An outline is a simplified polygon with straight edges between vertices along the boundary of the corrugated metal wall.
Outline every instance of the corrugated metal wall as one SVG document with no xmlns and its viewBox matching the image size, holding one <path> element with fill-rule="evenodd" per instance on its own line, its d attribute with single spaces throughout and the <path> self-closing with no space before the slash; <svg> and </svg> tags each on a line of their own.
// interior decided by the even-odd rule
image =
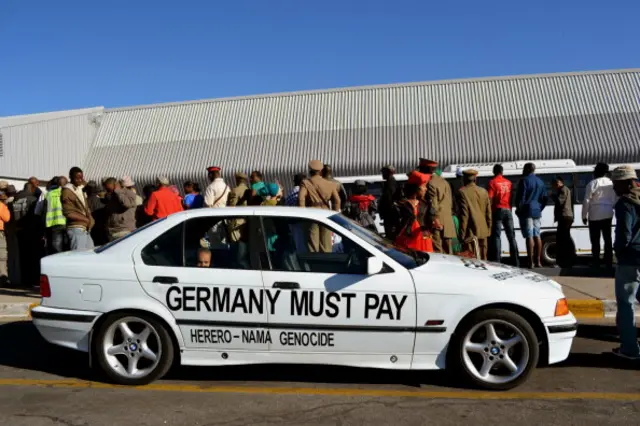
<svg viewBox="0 0 640 426">
<path fill-rule="evenodd" d="M 24 116 L 18 121 L 14 120 L 10 117 L 2 121 L 10 125 L 0 127 L 3 145 L 2 154 L 0 158 L 0 176 L 8 177 L 25 178 L 35 176 L 40 179 L 47 180 L 56 175 L 67 175 L 70 168 L 74 166 L 83 166 L 91 145 L 95 138 L 97 127 L 93 120 L 100 115 L 104 108 L 97 108 L 87 110 L 62 112 L 43 120 L 36 120 L 32 117 Z"/>
<path fill-rule="evenodd" d="M 376 174 L 382 164 L 391 163 L 404 170 L 412 169 L 421 155 L 437 159 L 443 164 L 508 161 L 530 159 L 572 158 L 578 163 L 640 161 L 640 70 L 457 81 L 347 89 L 162 105 L 107 111 L 86 162 L 87 173 L 95 177 L 130 175 L 141 182 L 149 182 L 155 175 L 166 174 L 177 180 L 201 178 L 207 165 L 222 165 L 228 178 L 236 171 L 262 170 L 270 179 L 277 178 L 287 183 L 294 173 L 305 171 L 308 159 L 316 158 L 332 164 L 338 175 Z"/>
</svg>

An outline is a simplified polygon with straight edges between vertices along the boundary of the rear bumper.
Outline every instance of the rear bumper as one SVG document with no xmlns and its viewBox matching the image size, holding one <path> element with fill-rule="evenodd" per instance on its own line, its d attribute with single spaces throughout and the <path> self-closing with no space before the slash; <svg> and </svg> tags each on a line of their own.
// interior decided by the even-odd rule
<svg viewBox="0 0 640 426">
<path fill-rule="evenodd" d="M 81 311 L 46 307 L 42 306 L 38 306 L 31 311 L 32 321 L 36 328 L 46 341 L 53 344 L 85 352 L 89 351 L 89 335 L 94 323 L 101 314 L 97 312 Z"/>
<path fill-rule="evenodd" d="M 568 358 L 570 353 L 573 341 L 577 333 L 578 324 L 573 314 L 568 315 L 545 322 L 545 327 L 547 331 L 548 345 L 548 351 L 549 355 L 548 363 L 551 364 L 562 362 Z"/>
</svg>

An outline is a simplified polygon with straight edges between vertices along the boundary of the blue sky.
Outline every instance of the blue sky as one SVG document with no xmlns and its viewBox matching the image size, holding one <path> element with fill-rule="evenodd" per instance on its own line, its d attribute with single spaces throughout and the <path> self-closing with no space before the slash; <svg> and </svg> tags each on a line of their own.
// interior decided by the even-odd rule
<svg viewBox="0 0 640 426">
<path fill-rule="evenodd" d="M 636 0 L 489 1 L 465 0 L 438 2 L 425 0 L 359 1 L 256 0 L 202 1 L 126 0 L 99 1 L 55 0 L 0 0 L 0 116 L 96 106 L 110 107 L 266 93 L 351 86 L 472 77 L 640 67 L 640 1 Z"/>
</svg>

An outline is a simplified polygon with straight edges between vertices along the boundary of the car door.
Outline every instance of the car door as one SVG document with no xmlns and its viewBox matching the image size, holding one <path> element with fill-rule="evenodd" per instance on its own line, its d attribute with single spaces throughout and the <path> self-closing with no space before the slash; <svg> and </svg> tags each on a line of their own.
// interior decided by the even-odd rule
<svg viewBox="0 0 640 426">
<path fill-rule="evenodd" d="M 272 333 L 271 352 L 291 352 L 311 354 L 332 353 L 344 355 L 349 363 L 374 366 L 407 365 L 411 362 L 416 324 L 416 308 L 415 289 L 411 275 L 404 269 L 393 270 L 386 264 L 378 274 L 367 275 L 367 265 L 369 257 L 384 256 L 364 248 L 347 235 L 334 234 L 334 251 L 330 253 L 313 253 L 306 248 L 311 225 L 329 228 L 326 223 L 305 219 L 264 214 L 260 216 L 264 245 L 261 250 L 263 282 L 266 288 L 279 294 L 276 309 L 268 313 L 269 327 Z M 340 363 L 340 359 L 332 358 L 332 363 Z"/>
<path fill-rule="evenodd" d="M 251 217 L 211 215 L 190 218 L 168 230 L 144 247 L 138 248 L 134 255 L 136 271 L 142 285 L 147 293 L 167 307 L 174 315 L 182 333 L 187 348 L 217 351 L 222 350 L 244 350 L 267 351 L 270 343 L 261 338 L 260 327 L 267 324 L 268 294 L 264 291 L 258 257 L 251 255 L 252 222 Z"/>
</svg>

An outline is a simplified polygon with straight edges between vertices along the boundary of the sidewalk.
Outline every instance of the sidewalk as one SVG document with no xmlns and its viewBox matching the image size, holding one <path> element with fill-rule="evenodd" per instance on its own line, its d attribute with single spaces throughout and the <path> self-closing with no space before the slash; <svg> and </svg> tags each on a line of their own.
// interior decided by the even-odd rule
<svg viewBox="0 0 640 426">
<path fill-rule="evenodd" d="M 569 276 L 551 276 L 550 278 L 560 283 L 569 302 L 569 307 L 576 317 L 582 319 L 588 319 L 614 317 L 617 309 L 614 292 L 614 278 L 581 277 Z M 37 293 L 14 289 L 0 289 L 0 320 L 29 319 L 30 308 L 36 305 L 41 301 Z M 640 315 L 640 309 L 637 309 L 638 315 Z"/>
</svg>

